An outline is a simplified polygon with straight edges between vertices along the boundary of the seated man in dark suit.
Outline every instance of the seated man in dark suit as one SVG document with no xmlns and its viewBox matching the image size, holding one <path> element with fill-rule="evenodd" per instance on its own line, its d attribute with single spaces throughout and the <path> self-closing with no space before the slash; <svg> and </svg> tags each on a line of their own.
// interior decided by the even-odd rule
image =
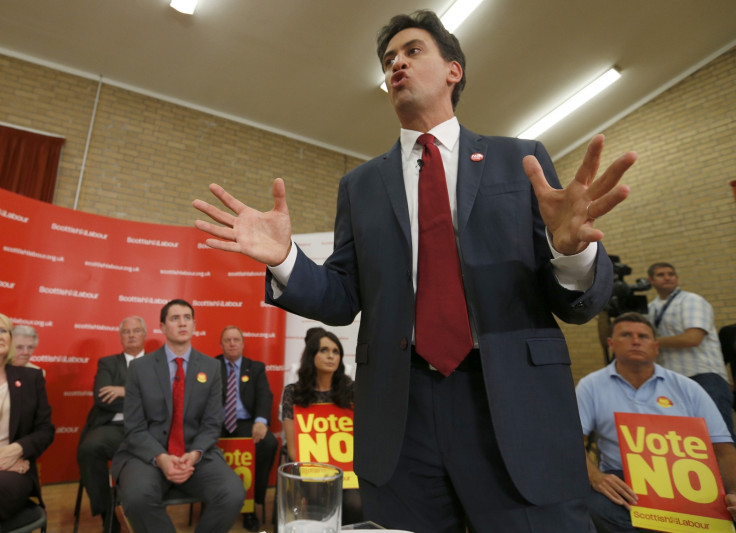
<svg viewBox="0 0 736 533">
<path fill-rule="evenodd" d="M 267 378 L 264 363 L 252 360 L 243 356 L 244 341 L 242 332 L 237 326 L 228 326 L 222 331 L 220 343 L 223 353 L 217 356 L 221 363 L 223 387 L 223 401 L 225 405 L 225 420 L 221 437 L 252 437 L 255 443 L 255 499 L 257 514 L 263 515 L 263 507 L 269 477 L 278 448 L 278 441 L 268 429 L 270 419 L 273 397 Z M 251 513 L 243 515 L 243 527 L 250 531 L 259 531 L 259 522 L 256 514 Z M 228 408 L 228 376 L 234 371 L 233 389 L 233 406 L 231 414 Z"/>
<path fill-rule="evenodd" d="M 174 533 L 175 529 L 162 502 L 165 495 L 174 485 L 182 492 L 201 501 L 203 511 L 195 531 L 203 533 L 228 532 L 237 518 L 245 498 L 245 492 L 241 480 L 227 464 L 217 444 L 223 421 L 222 386 L 218 362 L 192 348 L 191 341 L 195 327 L 193 307 L 187 302 L 176 298 L 162 307 L 160 328 L 167 340 L 163 347 L 133 362 L 129 367 L 124 412 L 125 437 L 113 459 L 112 471 L 123 508 L 135 532 Z"/>
<path fill-rule="evenodd" d="M 123 410 L 127 372 L 130 362 L 144 355 L 144 343 L 146 336 L 146 326 L 142 317 L 132 316 L 124 319 L 120 325 L 120 338 L 123 349 L 122 353 L 99 358 L 94 384 L 94 403 L 81 434 L 77 457 L 82 482 L 87 491 L 93 517 L 102 514 L 103 524 L 109 505 L 108 462 L 113 456 L 123 439 Z M 118 530 L 119 525 L 115 519 L 114 529 Z"/>
</svg>

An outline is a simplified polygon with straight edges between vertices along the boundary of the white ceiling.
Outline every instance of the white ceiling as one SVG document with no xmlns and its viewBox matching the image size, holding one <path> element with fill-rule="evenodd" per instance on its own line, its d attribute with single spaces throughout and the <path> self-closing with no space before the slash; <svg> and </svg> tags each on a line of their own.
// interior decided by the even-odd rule
<svg viewBox="0 0 736 533">
<path fill-rule="evenodd" d="M 398 136 L 398 124 L 385 94 L 377 87 L 382 75 L 375 51 L 375 33 L 393 15 L 427 7 L 442 14 L 452 0 L 430 0 L 426 3 L 403 0 L 202 0 L 193 18 L 168 8 L 168 0 L 0 0 L 0 52 L 52 65 L 179 102 L 355 155 L 374 156 L 386 151 Z M 553 156 L 562 154 L 736 44 L 736 0 L 486 0 L 456 32 L 466 54 L 468 83 L 456 113 L 463 124 L 478 133 L 515 136 L 577 89 L 615 64 L 623 72 L 620 81 L 540 138 Z"/>
</svg>

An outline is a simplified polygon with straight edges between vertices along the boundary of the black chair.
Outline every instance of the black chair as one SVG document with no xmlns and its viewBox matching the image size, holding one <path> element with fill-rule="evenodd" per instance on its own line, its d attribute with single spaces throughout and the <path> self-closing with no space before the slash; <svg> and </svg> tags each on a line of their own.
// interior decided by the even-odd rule
<svg viewBox="0 0 736 533">
<path fill-rule="evenodd" d="M 4 533 L 30 533 L 38 529 L 43 533 L 46 533 L 46 527 L 47 519 L 45 510 L 40 505 L 30 499 L 25 507 L 18 513 L 9 519 L 0 524 L 0 530 Z"/>
<path fill-rule="evenodd" d="M 81 506 L 84 489 L 83 483 L 80 478 L 78 488 L 74 511 L 74 527 L 73 532 L 78 533 L 79 519 L 80 521 Z"/>
</svg>

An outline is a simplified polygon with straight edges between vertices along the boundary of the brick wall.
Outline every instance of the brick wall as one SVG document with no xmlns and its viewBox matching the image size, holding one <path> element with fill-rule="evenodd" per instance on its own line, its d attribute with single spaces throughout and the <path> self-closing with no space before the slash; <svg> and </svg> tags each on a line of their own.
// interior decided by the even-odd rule
<svg viewBox="0 0 736 533">
<path fill-rule="evenodd" d="M 633 284 L 651 262 L 663 260 L 676 264 L 684 288 L 704 295 L 715 307 L 717 327 L 736 321 L 736 207 L 728 181 L 736 176 L 736 48 L 718 58 L 604 131 L 607 137 L 603 168 L 624 150 L 635 149 L 641 158 L 624 180 L 633 188 L 630 199 L 596 223 L 607 234 L 604 241 L 609 252 L 617 255 L 634 270 L 625 280 Z M 116 87 L 103 85 L 78 208 L 84 211 L 137 221 L 190 225 L 197 215 L 189 205 L 194 197 L 208 197 L 207 184 L 215 180 L 258 209 L 271 209 L 270 185 L 275 176 L 285 178 L 294 233 L 331 231 L 334 219 L 335 195 L 339 178 L 361 161 L 344 155 Z M 0 55 L 0 121 L 64 136 L 67 140 L 64 147 L 55 204 L 72 207 L 98 82 Z M 583 326 L 563 326 L 570 345 L 575 380 L 600 367 L 603 359 L 595 321 Z M 563 185 L 573 176 L 586 148 L 580 147 L 555 163 Z"/>
<path fill-rule="evenodd" d="M 640 158 L 623 180 L 631 187 L 631 196 L 612 212 L 595 223 L 605 233 L 604 242 L 608 252 L 619 256 L 634 271 L 624 279 L 629 283 L 646 276 L 647 266 L 658 261 L 670 262 L 677 268 L 682 288 L 704 296 L 714 307 L 717 328 L 736 321 L 736 205 L 729 181 L 736 178 L 736 49 L 732 49 L 607 129 L 603 168 L 626 150 L 635 150 Z M 575 380 L 601 367 L 603 360 L 595 322 L 582 326 L 563 326 L 571 349 Z M 585 147 L 580 147 L 554 163 L 564 185 L 571 179 L 584 154 Z M 644 293 L 650 300 L 656 297 L 655 290 Z"/>
<path fill-rule="evenodd" d="M 297 233 L 328 231 L 333 227 L 337 184 L 341 176 L 363 161 L 342 154 L 178 105 L 112 86 L 103 84 L 78 203 L 79 210 L 128 220 L 190 226 L 198 213 L 190 205 L 194 198 L 213 198 L 206 189 L 209 182 L 217 182 L 250 205 L 263 210 L 272 208 L 271 185 L 276 176 L 285 179 L 293 229 Z M 0 121 L 66 137 L 54 203 L 73 208 L 98 82 L 0 55 Z"/>
</svg>

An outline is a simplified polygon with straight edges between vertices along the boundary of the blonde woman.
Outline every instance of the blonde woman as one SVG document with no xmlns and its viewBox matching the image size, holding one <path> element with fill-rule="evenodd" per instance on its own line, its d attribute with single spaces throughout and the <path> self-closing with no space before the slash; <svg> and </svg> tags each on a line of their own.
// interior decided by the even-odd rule
<svg viewBox="0 0 736 533">
<path fill-rule="evenodd" d="M 36 465 L 37 458 L 47 449 L 54 439 L 54 427 L 51 421 L 51 409 L 48 403 L 43 375 L 40 369 L 13 366 L 15 351 L 12 335 L 12 325 L 8 317 L 0 313 L 0 522 L 6 520 L 21 510 L 30 496 L 37 496 L 42 505 L 40 486 Z"/>
</svg>

